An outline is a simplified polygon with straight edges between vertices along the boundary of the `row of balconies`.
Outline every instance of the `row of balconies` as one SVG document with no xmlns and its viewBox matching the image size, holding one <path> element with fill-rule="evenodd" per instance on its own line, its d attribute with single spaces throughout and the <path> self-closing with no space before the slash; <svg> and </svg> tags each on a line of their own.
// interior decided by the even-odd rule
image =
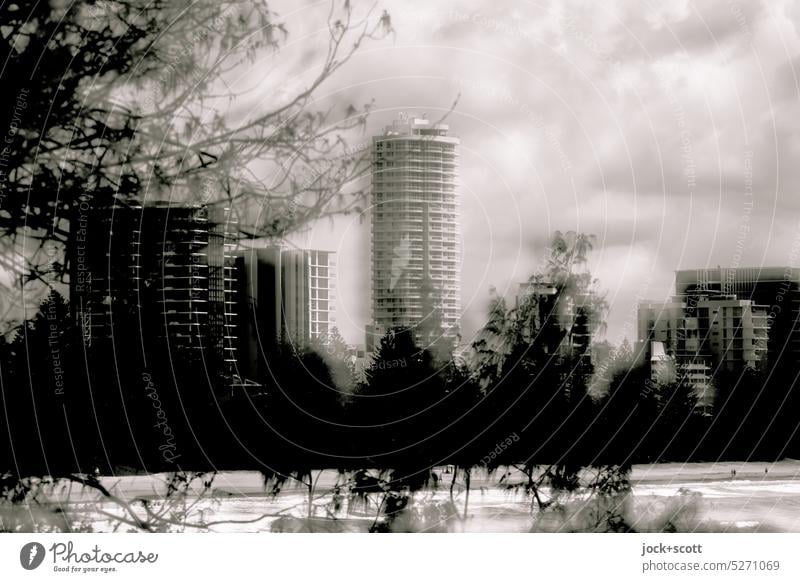
<svg viewBox="0 0 800 582">
<path fill-rule="evenodd" d="M 398 309 L 402 307 L 411 308 L 422 309 L 424 305 L 421 296 L 412 297 L 407 295 L 402 295 L 403 301 L 396 303 L 390 303 L 380 298 L 374 298 L 372 304 L 374 310 Z M 458 302 L 453 302 L 443 303 L 440 297 L 433 297 L 434 303 L 439 308 L 448 311 L 459 311 L 460 307 Z"/>
<path fill-rule="evenodd" d="M 455 268 L 439 268 L 435 269 L 429 269 L 429 275 L 434 279 L 447 279 L 456 280 L 459 269 Z M 385 271 L 377 272 L 378 276 L 374 278 L 374 286 L 379 287 L 382 285 L 388 287 L 388 282 L 400 276 L 400 272 L 393 273 Z M 403 267 L 402 272 L 412 276 L 416 275 L 415 280 L 409 284 L 416 285 L 422 284 L 423 267 Z"/>
<path fill-rule="evenodd" d="M 399 210 L 383 210 L 375 212 L 375 218 L 377 222 L 384 221 L 388 221 L 391 223 L 406 222 L 422 224 L 424 220 L 422 212 L 417 213 Z M 453 225 L 457 225 L 456 215 L 444 213 L 429 213 L 428 218 L 428 223 L 432 226 L 438 226 L 444 224 Z"/>
<path fill-rule="evenodd" d="M 431 164 L 423 165 L 413 165 L 406 163 L 395 163 L 390 161 L 385 163 L 380 163 L 376 165 L 376 170 L 373 174 L 375 180 L 378 180 L 382 172 L 400 170 L 409 172 L 414 171 L 425 172 L 437 175 L 431 177 L 430 180 L 449 178 L 455 178 L 459 176 L 458 170 L 454 164 L 441 163 L 435 166 Z M 407 180 L 397 180 L 404 183 Z"/>
<path fill-rule="evenodd" d="M 414 238 L 410 238 L 410 232 L 418 232 L 423 229 L 424 221 L 420 219 L 404 219 L 390 220 L 380 219 L 383 221 L 375 226 L 380 226 L 380 232 L 375 232 L 375 229 L 371 234 L 371 239 L 378 243 L 395 240 L 415 241 L 420 243 L 425 239 L 418 236 Z M 429 241 L 434 234 L 440 237 L 447 235 L 454 235 L 460 232 L 459 224 L 456 221 L 448 222 L 437 221 L 428 223 Z M 443 240 L 438 240 L 435 242 L 446 242 Z"/>
<path fill-rule="evenodd" d="M 413 312 L 421 312 L 423 309 L 423 305 L 416 303 L 406 303 L 401 306 L 397 306 L 378 304 L 373 304 L 373 312 L 380 314 L 389 314 Z M 448 317 L 456 317 L 456 314 L 460 312 L 459 305 L 451 303 L 447 304 L 437 304 L 436 307 L 437 311 L 448 314 Z"/>
<path fill-rule="evenodd" d="M 378 143 L 372 151 L 372 159 L 381 159 L 389 157 L 395 157 L 412 156 L 425 158 L 430 157 L 443 158 L 447 158 L 451 159 L 460 157 L 457 148 L 452 148 L 442 149 L 439 144 L 430 149 L 426 147 L 403 147 L 402 145 L 398 147 L 388 147 L 390 142 L 386 142 L 387 147 L 380 148 Z"/>
<path fill-rule="evenodd" d="M 374 205 L 406 205 L 410 207 L 420 207 L 424 205 L 431 207 L 441 204 L 459 208 L 459 203 L 455 192 L 448 189 L 447 191 L 434 192 L 429 190 L 422 190 L 411 192 L 392 193 L 373 190 Z"/>
<path fill-rule="evenodd" d="M 423 298 L 418 295 L 414 296 L 410 294 L 403 294 L 401 297 L 402 301 L 392 302 L 380 296 L 374 297 L 372 303 L 374 310 L 396 309 L 401 307 L 410 308 L 422 309 L 423 305 Z M 427 299 L 432 300 L 439 308 L 448 311 L 459 311 L 460 307 L 460 302 L 456 300 L 446 300 L 439 296 L 435 296 Z"/>
<path fill-rule="evenodd" d="M 428 261 L 435 264 L 442 262 L 447 263 L 457 263 L 459 260 L 459 253 L 455 250 L 451 250 L 444 252 L 440 250 L 427 252 Z M 423 262 L 426 256 L 423 249 L 418 246 L 411 248 L 406 248 L 404 256 L 412 263 Z M 393 260 L 396 256 L 395 249 L 389 249 L 385 248 L 380 250 L 376 250 L 373 256 L 373 260 L 377 262 Z M 387 269 L 392 268 L 387 265 Z"/>
<path fill-rule="evenodd" d="M 425 212 L 426 206 L 429 213 L 447 213 L 456 215 L 460 215 L 460 210 L 458 204 L 446 193 L 431 193 L 436 199 L 424 199 L 421 194 L 417 195 L 397 197 L 391 197 L 387 194 L 379 194 L 374 197 L 373 205 L 373 215 L 378 212 L 407 212 L 415 214 L 420 214 Z"/>
<path fill-rule="evenodd" d="M 444 176 L 440 179 L 435 181 L 431 180 L 420 181 L 396 179 L 373 179 L 371 192 L 373 196 L 378 196 L 383 194 L 397 192 L 400 199 L 424 201 L 425 199 L 421 194 L 429 194 L 433 196 L 440 195 L 448 195 L 454 199 L 458 194 L 458 187 L 460 184 L 455 177 L 448 176 Z"/>
<path fill-rule="evenodd" d="M 415 199 L 410 196 L 416 194 L 420 195 L 427 194 L 431 196 L 444 195 L 450 195 L 454 197 L 458 194 L 458 184 L 454 178 L 443 178 L 442 180 L 421 182 L 388 180 L 376 180 L 372 182 L 372 196 L 377 197 L 382 195 L 393 194 L 402 199 Z M 426 200 L 420 196 L 416 200 Z"/>
<path fill-rule="evenodd" d="M 374 252 L 374 256 L 387 253 L 394 256 L 395 251 L 399 248 L 407 248 L 413 252 L 418 249 L 423 245 L 422 239 L 418 237 L 410 237 L 403 243 L 403 238 L 399 237 L 390 238 L 384 234 L 384 236 L 372 236 Z M 435 252 L 440 252 L 446 255 L 460 255 L 460 240 L 454 235 L 437 236 L 435 241 L 432 236 L 429 243 L 439 243 L 439 249 Z"/>
<path fill-rule="evenodd" d="M 404 169 L 385 169 L 374 173 L 373 178 L 373 183 L 376 181 L 391 181 L 412 182 L 436 180 L 441 178 L 442 171 L 438 169 L 431 171 L 427 169 Z"/>
<path fill-rule="evenodd" d="M 438 156 L 428 157 L 413 155 L 415 156 L 389 156 L 373 158 L 373 175 L 389 170 L 409 174 L 427 173 L 441 169 L 443 166 L 447 169 L 453 168 L 457 168 L 459 165 L 457 157 L 446 157 Z"/>
<path fill-rule="evenodd" d="M 378 313 L 374 315 L 372 319 L 377 323 L 379 327 L 383 327 L 390 323 L 411 327 L 417 326 L 425 319 L 429 320 L 432 314 L 431 312 L 413 311 L 398 313 Z M 449 327 L 454 326 L 458 326 L 457 317 L 451 316 L 446 318 L 442 316 L 441 312 L 437 312 L 436 314 L 443 326 Z"/>
<path fill-rule="evenodd" d="M 414 301 L 423 298 L 426 294 L 421 291 L 419 283 L 408 285 L 403 282 L 401 282 L 393 288 L 385 287 L 374 287 L 372 291 L 372 296 L 373 300 L 388 304 L 393 300 L 401 302 L 406 301 Z M 441 301 L 459 301 L 459 294 L 449 292 L 449 290 L 444 291 L 440 289 L 432 289 L 430 293 L 430 297 L 437 298 Z"/>
<path fill-rule="evenodd" d="M 376 202 L 373 208 L 372 213 L 373 224 L 378 223 L 385 225 L 387 219 L 394 219 L 398 217 L 403 217 L 413 219 L 420 220 L 427 215 L 430 220 L 437 220 L 441 221 L 444 216 L 453 219 L 460 217 L 461 213 L 457 210 L 452 209 L 442 210 L 430 210 L 426 212 L 423 206 L 427 203 L 421 202 L 409 203 L 394 201 L 387 201 L 385 202 Z"/>
<path fill-rule="evenodd" d="M 391 178 L 387 176 L 379 177 L 376 176 L 372 181 L 372 189 L 373 193 L 393 189 L 402 190 L 406 189 L 413 192 L 419 191 L 421 192 L 442 190 L 449 194 L 454 194 L 458 185 L 457 181 L 449 176 L 441 176 L 435 179 L 418 180 L 399 178 Z"/>
<path fill-rule="evenodd" d="M 410 289 L 417 289 L 422 283 L 422 269 L 404 269 L 403 273 L 407 273 L 411 280 L 405 277 L 401 279 L 396 276 L 401 273 L 396 273 L 395 276 L 388 276 L 384 273 L 379 273 L 380 276 L 375 278 L 373 286 L 376 290 L 382 288 L 389 289 L 390 287 L 394 290 L 405 288 L 406 284 Z M 437 277 L 430 277 L 436 279 L 440 282 L 444 280 L 456 281 L 458 273 L 457 269 L 451 269 L 446 271 L 441 269 Z M 391 281 L 395 282 L 394 286 L 391 285 Z"/>
<path fill-rule="evenodd" d="M 418 139 L 414 140 L 392 139 L 393 140 L 378 141 L 375 145 L 375 151 L 385 151 L 389 152 L 396 151 L 411 151 L 441 153 L 454 153 L 458 150 L 452 145 L 428 141 L 422 141 Z"/>
<path fill-rule="evenodd" d="M 415 203 L 395 202 L 390 201 L 377 204 L 374 208 L 373 213 L 373 217 L 381 218 L 382 216 L 394 217 L 398 215 L 413 218 L 421 218 L 426 215 L 426 211 L 424 207 L 426 203 L 422 202 Z M 452 204 L 450 208 L 441 208 L 440 203 L 435 203 L 436 208 L 433 208 L 434 204 L 430 204 L 431 208 L 428 209 L 427 215 L 437 218 L 447 217 L 452 219 L 460 217 L 461 213 Z"/>
<path fill-rule="evenodd" d="M 374 228 L 371 233 L 371 239 L 377 243 L 384 242 L 401 242 L 402 240 L 422 242 L 424 238 L 417 228 L 412 232 L 402 226 L 403 223 L 419 223 L 422 221 L 393 221 L 382 224 L 380 230 Z M 457 224 L 451 223 L 439 223 L 430 225 L 429 234 L 429 240 L 434 240 L 437 242 L 450 242 L 455 239 L 448 240 L 444 237 L 453 237 L 455 233 L 460 230 Z"/>
<path fill-rule="evenodd" d="M 461 212 L 459 203 L 455 201 L 453 196 L 448 193 L 430 193 L 436 198 L 420 199 L 392 199 L 375 201 L 375 211 L 394 212 L 407 212 L 416 214 L 427 213 L 429 215 L 434 215 L 447 214 L 457 216 L 461 216 Z"/>
</svg>

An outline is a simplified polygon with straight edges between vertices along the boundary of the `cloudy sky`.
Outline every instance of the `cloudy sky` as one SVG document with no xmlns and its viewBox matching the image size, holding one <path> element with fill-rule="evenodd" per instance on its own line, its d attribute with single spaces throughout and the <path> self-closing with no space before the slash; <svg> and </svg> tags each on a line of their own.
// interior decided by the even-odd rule
<svg viewBox="0 0 800 582">
<path fill-rule="evenodd" d="M 397 36 L 367 45 L 319 93 L 319 104 L 376 101 L 368 133 L 377 131 L 401 111 L 440 118 L 460 93 L 460 100 L 447 121 L 461 140 L 464 329 L 467 339 L 483 321 L 490 285 L 504 291 L 534 272 L 552 230 L 577 230 L 598 236 L 591 267 L 611 305 L 607 340 L 635 339 L 635 306 L 638 299 L 662 299 L 671 295 L 674 270 L 693 266 L 800 265 L 797 242 L 800 232 L 800 2 L 784 0 L 757 3 L 743 0 L 671 1 L 668 9 L 655 2 L 560 2 L 508 0 L 441 2 L 401 0 L 377 5 L 390 11 Z M 296 243 L 339 251 L 339 326 L 348 341 L 363 342 L 363 328 L 369 317 L 367 228 L 356 216 L 311 228 Z M 291 33 L 279 57 L 302 72 L 313 71 L 325 33 L 322 27 L 329 6 L 328 2 L 290 3 L 272 3 Z"/>
</svg>

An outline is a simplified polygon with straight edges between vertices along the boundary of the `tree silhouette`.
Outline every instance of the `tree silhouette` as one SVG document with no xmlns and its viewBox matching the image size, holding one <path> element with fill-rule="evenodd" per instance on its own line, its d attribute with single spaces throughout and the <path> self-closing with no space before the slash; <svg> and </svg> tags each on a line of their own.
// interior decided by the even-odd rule
<svg viewBox="0 0 800 582">
<path fill-rule="evenodd" d="M 320 65 L 306 85 L 244 120 L 234 114 L 253 87 L 242 88 L 234 82 L 248 66 L 277 48 L 289 33 L 265 3 L 219 3 L 208 0 L 83 0 L 62 4 L 23 0 L 0 6 L 0 42 L 3 60 L 0 129 L 7 138 L 0 153 L 0 194 L 4 203 L 0 219 L 0 265 L 19 276 L 16 285 L 37 288 L 63 280 L 66 269 L 63 247 L 69 235 L 71 218 L 84 205 L 141 202 L 145 199 L 232 206 L 240 237 L 281 236 L 321 216 L 355 209 L 361 201 L 360 191 L 344 196 L 342 187 L 368 167 L 362 155 L 347 148 L 347 138 L 362 125 L 370 107 L 348 105 L 332 111 L 317 111 L 312 104 L 316 91 L 369 39 L 381 38 L 392 32 L 389 14 L 356 16 L 350 2 L 328 14 L 328 50 L 320 56 Z M 21 317 L 18 300 L 14 316 Z"/>
</svg>

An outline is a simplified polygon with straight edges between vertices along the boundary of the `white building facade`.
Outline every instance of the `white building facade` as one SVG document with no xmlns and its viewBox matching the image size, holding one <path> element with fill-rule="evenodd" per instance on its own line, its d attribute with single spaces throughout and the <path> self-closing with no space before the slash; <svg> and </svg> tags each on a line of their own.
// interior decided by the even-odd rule
<svg viewBox="0 0 800 582">
<path fill-rule="evenodd" d="M 385 128 L 381 136 L 373 137 L 371 155 L 372 172 L 371 209 L 371 261 L 372 328 L 367 333 L 367 347 L 374 346 L 388 330 L 403 328 L 412 330 L 420 346 L 443 342 L 454 345 L 460 333 L 461 298 L 460 279 L 461 251 L 459 198 L 457 189 L 458 139 L 450 134 L 448 126 L 417 118 L 402 118 Z"/>
<path fill-rule="evenodd" d="M 293 344 L 304 345 L 311 341 L 326 342 L 336 324 L 335 315 L 336 287 L 336 254 L 330 251 L 299 249 L 297 250 L 285 250 L 281 253 L 282 293 L 282 313 L 284 340 Z"/>
</svg>

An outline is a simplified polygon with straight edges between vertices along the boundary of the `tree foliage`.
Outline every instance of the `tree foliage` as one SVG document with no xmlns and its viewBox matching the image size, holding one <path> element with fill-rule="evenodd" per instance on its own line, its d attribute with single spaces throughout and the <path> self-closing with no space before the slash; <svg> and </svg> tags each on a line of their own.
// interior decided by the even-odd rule
<svg viewBox="0 0 800 582">
<path fill-rule="evenodd" d="M 231 206 L 240 237 L 283 236 L 321 217 L 358 208 L 364 194 L 352 183 L 366 168 L 364 160 L 346 142 L 363 123 L 371 104 L 352 104 L 329 110 L 316 109 L 313 99 L 320 86 L 341 68 L 367 40 L 383 38 L 392 31 L 389 14 L 356 14 L 350 3 L 332 3 L 327 23 L 327 46 L 316 57 L 313 75 L 293 93 L 277 91 L 265 85 L 236 83 L 247 68 L 274 54 L 290 33 L 264 2 L 193 0 L 85 0 L 63 3 L 20 0 L 0 6 L 0 42 L 4 66 L 0 71 L 4 87 L 0 103 L 0 130 L 4 139 L 0 157 L 0 266 L 18 276 L 5 294 L 17 293 L 8 310 L 19 318 L 20 287 L 28 290 L 29 304 L 35 305 L 42 296 L 31 294 L 64 279 L 66 258 L 63 251 L 70 229 L 70 220 L 79 205 L 128 204 L 154 200 Z M 253 114 L 243 118 L 241 108 L 251 106 Z"/>
</svg>

